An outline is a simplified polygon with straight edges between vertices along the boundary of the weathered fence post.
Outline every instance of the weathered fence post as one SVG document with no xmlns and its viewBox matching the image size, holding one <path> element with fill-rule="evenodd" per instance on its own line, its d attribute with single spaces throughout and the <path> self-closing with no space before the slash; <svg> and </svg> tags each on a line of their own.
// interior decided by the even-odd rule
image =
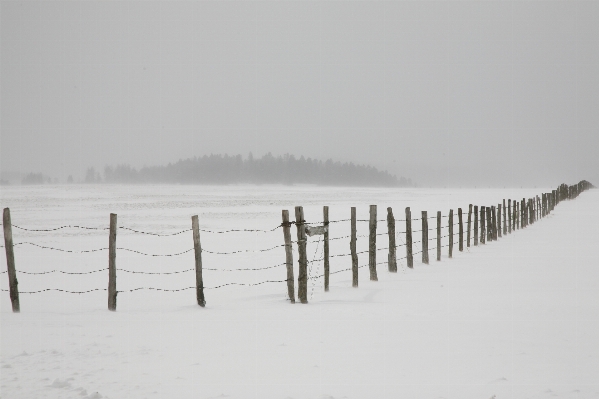
<svg viewBox="0 0 599 399">
<path fill-rule="evenodd" d="M 108 309 L 112 311 L 116 311 L 117 301 L 116 278 L 116 246 L 117 224 L 117 214 L 111 213 L 110 216 L 109 248 L 109 271 L 108 294 Z"/>
<path fill-rule="evenodd" d="M 481 206 L 480 211 L 480 243 L 485 245 L 486 241 L 485 220 L 486 218 L 486 208 L 485 206 Z"/>
<path fill-rule="evenodd" d="M 329 206 L 323 206 L 323 222 L 325 229 L 323 240 L 324 244 L 324 288 L 325 292 L 329 292 L 329 276 L 330 272 L 329 261 Z"/>
<path fill-rule="evenodd" d="M 422 263 L 425 264 L 429 264 L 428 243 L 428 222 L 427 211 L 422 211 Z"/>
<path fill-rule="evenodd" d="M 491 209 L 491 222 L 493 225 L 492 235 L 492 239 L 493 241 L 497 241 L 497 208 L 494 206 L 492 206 Z"/>
<path fill-rule="evenodd" d="M 202 251 L 200 239 L 198 216 L 194 215 L 192 218 L 193 242 L 194 242 L 195 267 L 196 277 L 196 297 L 198 305 L 205 308 L 205 302 L 203 282 L 202 269 L 202 257 L 201 253 Z"/>
<path fill-rule="evenodd" d="M 3 225 L 5 249 L 7 264 L 7 271 L 9 282 L 9 295 L 11 300 L 12 310 L 15 314 L 20 312 L 20 306 L 18 286 L 18 281 L 16 275 L 12 234 L 12 228 L 9 208 L 4 208 L 3 213 Z"/>
<path fill-rule="evenodd" d="M 397 272 L 396 253 L 395 228 L 395 221 L 391 207 L 387 207 L 387 222 L 389 242 L 388 263 L 388 268 L 389 272 Z"/>
<path fill-rule="evenodd" d="M 502 208 L 501 204 L 498 204 L 497 215 L 497 237 L 500 238 L 502 237 Z"/>
<path fill-rule="evenodd" d="M 520 204 L 519 205 L 518 201 L 514 200 L 513 205 L 514 203 L 514 229 L 520 229 L 520 220 L 519 216 L 520 212 L 519 208 Z"/>
<path fill-rule="evenodd" d="M 449 251 L 448 249 L 449 254 L 448 258 L 452 258 L 453 250 L 453 209 L 450 209 L 449 214 L 448 228 L 449 230 Z"/>
<path fill-rule="evenodd" d="M 512 230 L 512 216 L 511 203 L 511 199 L 508 199 L 508 209 L 507 213 L 508 219 L 508 233 L 511 234 Z"/>
<path fill-rule="evenodd" d="M 405 211 L 406 221 L 406 253 L 407 265 L 409 268 L 413 268 L 412 239 L 411 218 L 411 214 L 410 207 L 406 207 Z"/>
<path fill-rule="evenodd" d="M 462 252 L 463 252 L 463 225 L 462 208 L 458 208 L 458 213 L 459 233 L 459 251 Z"/>
<path fill-rule="evenodd" d="M 289 210 L 282 210 L 282 225 L 284 237 L 286 260 L 287 282 L 288 294 L 291 304 L 295 303 L 294 277 L 293 268 L 293 251 L 291 239 L 291 234 L 290 229 L 291 225 L 289 219 Z"/>
<path fill-rule="evenodd" d="M 503 220 L 503 235 L 506 235 L 507 233 L 507 211 L 505 199 L 503 199 L 503 214 L 502 212 Z"/>
<path fill-rule="evenodd" d="M 534 203 L 532 197 L 530 200 L 529 198 L 528 204 L 529 224 L 534 224 Z"/>
<path fill-rule="evenodd" d="M 437 261 L 441 260 L 441 211 L 437 211 L 437 243 L 436 247 L 437 253 Z"/>
<path fill-rule="evenodd" d="M 376 241 L 377 219 L 377 205 L 370 205 L 369 235 L 369 259 L 370 281 L 378 281 L 376 266 Z"/>
<path fill-rule="evenodd" d="M 478 206 L 474 206 L 474 223 L 473 236 L 474 246 L 478 246 L 478 213 Z"/>
<path fill-rule="evenodd" d="M 489 242 L 493 240 L 493 231 L 494 225 L 491 214 L 493 210 L 494 206 L 490 207 L 486 207 L 486 213 L 487 221 L 486 219 L 487 231 L 487 242 Z"/>
<path fill-rule="evenodd" d="M 471 204 L 469 204 L 469 208 L 467 224 L 467 247 L 470 247 L 471 237 L 471 223 L 472 209 L 473 205 Z"/>
<path fill-rule="evenodd" d="M 298 281 L 298 298 L 302 304 L 308 303 L 307 298 L 307 242 L 305 230 L 305 224 L 303 206 L 295 206 L 295 215 L 297 231 L 298 251 L 299 260 Z"/>
<path fill-rule="evenodd" d="M 350 247 L 352 262 L 352 287 L 358 287 L 358 257 L 356 248 L 357 246 L 357 233 L 356 222 L 357 224 L 356 215 L 356 207 L 351 207 L 351 236 Z"/>
</svg>

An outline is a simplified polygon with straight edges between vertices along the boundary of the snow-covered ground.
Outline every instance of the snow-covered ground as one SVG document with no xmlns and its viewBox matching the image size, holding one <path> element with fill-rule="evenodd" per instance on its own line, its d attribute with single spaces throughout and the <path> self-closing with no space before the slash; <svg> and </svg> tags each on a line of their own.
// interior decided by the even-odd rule
<svg viewBox="0 0 599 399">
<path fill-rule="evenodd" d="M 401 259 L 397 274 L 388 273 L 386 265 L 378 265 L 379 282 L 368 281 L 368 267 L 360 268 L 360 288 L 351 288 L 351 271 L 331 275 L 331 291 L 325 294 L 322 279 L 309 280 L 309 305 L 288 303 L 285 283 L 211 288 L 228 283 L 250 283 L 286 279 L 284 266 L 254 271 L 226 271 L 241 268 L 260 268 L 285 262 L 283 247 L 265 252 L 247 252 L 231 255 L 203 254 L 207 307 L 197 307 L 193 290 L 166 292 L 144 290 L 119 293 L 117 312 L 108 312 L 105 290 L 78 295 L 53 291 L 21 295 L 21 314 L 12 314 L 8 292 L 1 292 L 0 394 L 2 398 L 460 398 L 599 398 L 599 264 L 595 253 L 599 235 L 599 190 L 589 190 L 575 200 L 560 203 L 548 218 L 484 246 L 470 248 L 448 260 L 446 247 L 440 263 L 430 251 L 431 265 L 423 265 L 417 254 L 413 271 Z M 13 225 L 35 229 L 71 225 L 106 228 L 110 212 L 117 212 L 119 226 L 165 234 L 191 228 L 190 216 L 198 213 L 202 230 L 272 229 L 281 222 L 281 210 L 304 205 L 306 221 L 321 222 L 323 205 L 330 205 L 330 220 L 349 219 L 351 206 L 358 206 L 358 219 L 368 219 L 368 204 L 378 204 L 378 220 L 386 217 L 386 206 L 392 206 L 397 219 L 404 219 L 404 208 L 410 205 L 414 219 L 424 210 L 446 214 L 450 208 L 497 204 L 504 198 L 520 199 L 552 190 L 548 188 L 514 189 L 372 189 L 301 187 L 99 186 L 1 187 L 1 207 L 10 207 Z M 65 253 L 23 244 L 14 247 L 20 291 L 57 288 L 75 291 L 107 288 L 108 271 L 69 276 L 58 271 L 85 272 L 107 268 L 108 252 Z M 170 273 L 194 268 L 193 252 L 171 257 L 151 257 L 122 250 L 117 251 L 117 290 L 122 291 L 143 287 L 176 289 L 194 286 L 194 272 L 154 275 L 130 272 Z M 108 247 L 108 231 L 67 228 L 51 232 L 29 232 L 13 227 L 14 240 L 76 251 Z M 282 230 L 267 233 L 249 232 L 223 234 L 201 233 L 203 248 L 209 251 L 257 250 L 283 244 Z M 154 237 L 120 229 L 116 246 L 154 254 L 176 254 L 194 247 L 191 232 L 168 237 Z M 331 240 L 331 255 L 349 253 L 349 239 Z M 349 235 L 349 222 L 331 224 L 331 238 Z M 350 257 L 332 257 L 331 272 L 351 267 Z M 319 259 L 322 247 L 313 236 L 308 244 L 308 259 Z M 322 274 L 322 263 L 314 262 L 310 272 L 313 277 Z M 367 249 L 367 238 L 358 238 L 358 252 Z M 367 235 L 367 223 L 358 223 L 358 235 Z M 388 246 L 387 235 L 378 236 L 378 247 Z M 8 289 L 6 273 L 0 275 L 0 288 Z M 376 260 L 384 262 L 388 253 L 383 249 Z M 367 264 L 367 254 L 359 254 L 359 264 Z M 58 270 L 41 276 L 23 273 Z M 398 248 L 398 257 L 405 256 L 405 247 Z M 397 222 L 397 231 L 404 231 L 403 222 Z M 378 231 L 386 234 L 384 221 Z M 406 237 L 399 233 L 398 244 Z"/>
</svg>

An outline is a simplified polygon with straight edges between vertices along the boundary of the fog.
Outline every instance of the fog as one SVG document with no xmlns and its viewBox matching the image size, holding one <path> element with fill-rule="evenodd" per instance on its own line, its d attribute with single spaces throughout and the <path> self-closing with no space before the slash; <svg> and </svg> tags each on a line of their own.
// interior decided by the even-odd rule
<svg viewBox="0 0 599 399">
<path fill-rule="evenodd" d="M 118 2 L 21 2 L 1 1 L 0 168 L 3 174 L 41 172 L 64 183 L 69 175 L 81 180 L 89 166 L 103 171 L 105 165 L 129 164 L 137 169 L 210 154 L 292 155 L 371 165 L 417 182 L 421 186 L 457 187 L 516 186 L 557 186 L 560 182 L 599 181 L 599 39 L 599 2 L 449 2 Z"/>
</svg>

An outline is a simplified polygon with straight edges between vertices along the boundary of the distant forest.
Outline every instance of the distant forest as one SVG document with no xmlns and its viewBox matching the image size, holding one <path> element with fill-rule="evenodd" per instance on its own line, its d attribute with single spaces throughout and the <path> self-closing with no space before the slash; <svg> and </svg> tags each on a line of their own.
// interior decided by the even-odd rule
<svg viewBox="0 0 599 399">
<path fill-rule="evenodd" d="M 331 160 L 323 161 L 302 157 L 298 158 L 288 154 L 276 157 L 269 153 L 260 158 L 254 158 L 251 153 L 245 160 L 240 154 L 235 156 L 223 155 L 208 155 L 183 160 L 163 166 L 144 167 L 138 170 L 128 165 L 106 166 L 104 170 L 104 179 L 93 167 L 87 170 L 85 181 L 89 183 L 105 182 L 110 183 L 165 183 L 188 184 L 234 184 L 239 183 L 262 184 L 311 184 L 337 186 L 361 186 L 406 187 L 413 186 L 411 179 L 399 178 L 385 171 L 381 171 L 371 166 L 337 162 Z"/>
</svg>

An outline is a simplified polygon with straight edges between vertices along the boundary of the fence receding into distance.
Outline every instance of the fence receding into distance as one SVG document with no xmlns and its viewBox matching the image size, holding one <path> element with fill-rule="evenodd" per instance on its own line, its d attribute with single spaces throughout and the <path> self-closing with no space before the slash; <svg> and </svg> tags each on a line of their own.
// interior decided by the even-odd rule
<svg viewBox="0 0 599 399">
<path fill-rule="evenodd" d="M 496 205 L 480 206 L 469 204 L 466 217 L 461 207 L 457 209 L 457 223 L 452 208 L 446 217 L 439 211 L 429 217 L 427 211 L 422 211 L 421 218 L 412 219 L 410 207 L 405 208 L 405 219 L 395 219 L 392 208 L 388 206 L 386 219 L 377 219 L 377 205 L 370 205 L 370 219 L 362 220 L 356 219 L 356 208 L 351 206 L 350 219 L 329 220 L 329 206 L 323 206 L 323 222 L 316 224 L 306 222 L 302 205 L 295 207 L 295 220 L 291 221 L 288 210 L 282 210 L 282 223 L 269 230 L 237 229 L 219 231 L 200 229 L 197 215 L 192 216 L 192 227 L 175 233 L 163 234 L 138 230 L 123 226 L 118 226 L 116 214 L 111 213 L 109 227 L 104 228 L 68 225 L 47 229 L 28 229 L 11 223 L 10 208 L 5 208 L 3 214 L 4 243 L 7 265 L 6 273 L 9 281 L 9 289 L 1 289 L 9 292 L 13 312 L 20 312 L 19 295 L 56 291 L 74 294 L 81 294 L 98 291 L 108 291 L 108 310 L 116 311 L 118 293 L 150 290 L 171 292 L 195 290 L 197 304 L 202 307 L 206 306 L 205 290 L 233 286 L 252 286 L 270 283 L 286 283 L 289 302 L 296 303 L 296 293 L 294 272 L 293 247 L 295 243 L 298 256 L 297 297 L 301 303 L 308 303 L 308 280 L 324 279 L 324 291 L 329 291 L 330 275 L 345 272 L 351 273 L 353 287 L 358 287 L 358 269 L 368 266 L 370 280 L 378 281 L 377 266 L 387 263 L 389 272 L 397 273 L 397 261 L 405 261 L 408 268 L 414 268 L 414 256 L 420 254 L 422 264 L 429 264 L 429 252 L 436 249 L 436 261 L 441 261 L 442 248 L 447 248 L 449 259 L 453 256 L 455 240 L 454 227 L 457 226 L 457 242 L 460 253 L 465 247 L 484 245 L 533 224 L 550 214 L 561 201 L 575 199 L 580 193 L 594 187 L 585 180 L 571 186 L 563 184 L 551 192 L 520 200 L 504 199 Z M 14 246 L 27 246 L 67 253 L 89 253 L 108 250 L 108 267 L 85 272 L 71 272 L 59 270 L 20 273 L 38 275 L 57 273 L 75 275 L 108 272 L 108 287 L 81 291 L 53 288 L 48 288 L 35 291 L 19 291 Z M 13 229 L 35 232 L 54 232 L 66 229 L 78 229 L 107 231 L 109 236 L 109 247 L 76 251 L 61 249 L 28 241 L 13 243 Z M 283 244 L 257 250 L 247 250 L 224 252 L 212 251 L 202 248 L 200 234 L 255 233 L 270 233 L 280 229 L 283 233 Z M 191 232 L 194 246 L 186 251 L 170 254 L 151 254 L 127 248 L 117 247 L 117 233 L 119 229 L 133 233 L 160 237 L 180 235 Z M 151 272 L 116 269 L 116 256 L 118 251 L 126 251 L 153 257 L 171 257 L 194 251 L 194 268 L 170 272 Z M 281 247 L 285 248 L 285 262 L 270 266 L 255 268 L 216 269 L 205 268 L 202 261 L 202 253 L 228 255 L 246 252 L 269 252 Z M 118 291 L 116 282 L 117 272 L 136 274 L 176 274 L 195 271 L 195 285 L 176 289 L 142 287 Z M 255 271 L 281 268 L 281 279 L 249 283 L 231 282 L 211 287 L 204 287 L 203 270 L 238 271 Z M 322 236 L 322 258 L 308 260 L 307 248 L 308 238 L 312 236 Z M 357 222 L 368 222 L 368 250 L 357 252 Z M 349 238 L 350 253 L 329 255 L 329 241 Z M 342 237 L 329 238 L 329 225 L 342 222 L 350 222 L 350 234 Z M 351 267 L 330 272 L 330 257 L 351 257 Z M 324 274 L 316 276 L 309 276 L 308 264 L 323 261 Z M 377 236 L 388 235 L 388 246 L 377 248 Z M 357 256 L 362 253 L 368 253 L 368 264 L 359 265 Z M 377 262 L 377 252 L 388 250 L 387 261 Z M 378 222 L 387 222 L 387 233 L 377 233 Z M 291 229 L 294 224 L 296 228 L 297 240 L 292 242 Z M 405 242 L 397 245 L 396 238 L 405 235 Z M 405 247 L 405 256 L 397 257 L 400 247 Z M 420 244 L 420 251 L 413 252 L 414 244 Z M 405 231 L 396 231 L 397 224 L 405 227 Z M 430 248 L 429 241 L 434 241 L 437 246 Z M 430 224 L 435 227 L 429 228 L 429 219 L 437 219 Z M 445 227 L 444 218 L 448 219 Z"/>
</svg>

